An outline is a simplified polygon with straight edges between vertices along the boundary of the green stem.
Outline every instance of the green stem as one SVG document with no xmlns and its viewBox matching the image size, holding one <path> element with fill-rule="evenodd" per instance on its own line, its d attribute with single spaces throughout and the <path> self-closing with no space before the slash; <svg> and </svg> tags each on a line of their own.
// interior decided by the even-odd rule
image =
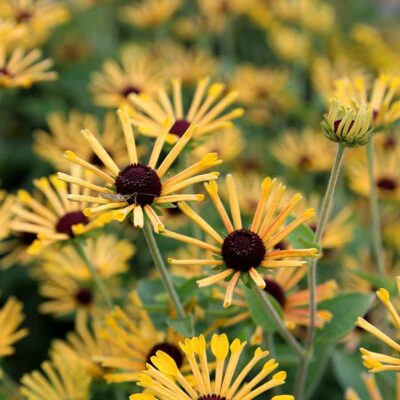
<svg viewBox="0 0 400 400">
<path fill-rule="evenodd" d="M 147 243 L 154 262 L 160 274 L 165 288 L 168 294 L 177 314 L 180 320 L 185 318 L 185 313 L 182 305 L 174 286 L 168 271 L 162 258 L 157 244 L 154 235 L 152 225 L 146 220 L 143 229 L 145 237 Z"/>
<path fill-rule="evenodd" d="M 373 138 L 367 143 L 368 157 L 368 166 L 369 182 L 370 190 L 369 197 L 370 209 L 372 221 L 372 242 L 374 254 L 378 271 L 381 275 L 385 275 L 385 270 L 383 258 L 383 249 L 381 233 L 380 215 L 379 208 L 379 204 L 377 192 L 376 188 L 374 168 L 375 159 L 375 155 L 373 142 Z"/>
<path fill-rule="evenodd" d="M 271 316 L 278 328 L 279 333 L 282 337 L 292 348 L 300 357 L 304 357 L 304 350 L 295 338 L 289 331 L 282 320 L 274 307 L 267 296 L 263 289 L 256 287 L 255 292 L 266 313 Z"/>
<path fill-rule="evenodd" d="M 23 400 L 23 398 L 19 393 L 19 388 L 18 384 L 2 369 L 0 373 L 1 375 L 0 382 L 0 386 L 3 386 L 5 390 L 11 394 L 13 399 Z"/>
<path fill-rule="evenodd" d="M 317 275 L 317 267 L 318 259 L 316 258 L 311 260 L 308 270 L 308 285 L 310 293 L 310 303 L 309 305 L 310 319 L 305 345 L 305 353 L 301 360 L 297 373 L 295 387 L 295 396 L 297 400 L 303 399 L 309 364 L 314 350 L 315 326 L 317 308 L 316 297 Z M 315 240 L 316 244 L 321 245 L 323 234 L 330 215 L 331 207 L 334 194 L 346 148 L 343 144 L 338 144 L 336 156 L 332 167 L 330 176 L 322 205 L 315 235 Z"/>
<path fill-rule="evenodd" d="M 81 242 L 77 240 L 73 240 L 72 242 L 75 249 L 81 258 L 90 270 L 93 280 L 108 307 L 112 309 L 113 307 L 113 303 L 110 295 L 107 288 L 102 280 L 99 275 L 95 267 L 89 257 L 88 257 L 85 249 Z"/>
</svg>

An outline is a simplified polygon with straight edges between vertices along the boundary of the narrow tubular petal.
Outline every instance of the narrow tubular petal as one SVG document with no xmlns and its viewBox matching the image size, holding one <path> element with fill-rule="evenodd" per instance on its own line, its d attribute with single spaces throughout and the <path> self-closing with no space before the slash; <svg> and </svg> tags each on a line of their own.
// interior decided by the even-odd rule
<svg viewBox="0 0 400 400">
<path fill-rule="evenodd" d="M 227 269 L 223 271 L 206 278 L 197 281 L 198 286 L 201 287 L 206 287 L 214 284 L 215 283 L 225 279 L 234 273 L 234 269 Z"/>
<path fill-rule="evenodd" d="M 120 120 L 124 135 L 128 152 L 130 163 L 134 164 L 138 163 L 138 159 L 137 154 L 136 147 L 133 130 L 128 110 L 127 108 L 117 110 L 117 114 Z"/>
<path fill-rule="evenodd" d="M 173 120 L 168 118 L 164 121 L 161 133 L 157 136 L 157 139 L 153 147 L 150 157 L 148 165 L 152 168 L 155 169 L 165 142 L 166 138 L 169 133 L 170 130 L 173 125 Z"/>
<path fill-rule="evenodd" d="M 226 182 L 228 190 L 229 201 L 231 213 L 235 229 L 238 230 L 238 229 L 242 229 L 242 223 L 239 203 L 237 191 L 235 182 L 233 177 L 230 173 L 226 177 Z"/>
<path fill-rule="evenodd" d="M 208 250 L 216 254 L 221 254 L 221 250 L 220 248 L 203 241 L 188 236 L 164 229 L 162 232 L 163 235 L 182 242 L 195 245 L 196 246 L 205 250 Z"/>
</svg>

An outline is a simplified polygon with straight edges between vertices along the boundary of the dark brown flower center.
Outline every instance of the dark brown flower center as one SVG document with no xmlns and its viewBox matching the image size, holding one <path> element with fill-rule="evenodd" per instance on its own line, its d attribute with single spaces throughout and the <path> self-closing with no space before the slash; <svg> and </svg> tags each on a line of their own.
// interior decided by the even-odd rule
<svg viewBox="0 0 400 400">
<path fill-rule="evenodd" d="M 152 204 L 155 199 L 160 196 L 162 187 L 161 181 L 156 171 L 149 166 L 139 163 L 134 164 L 130 164 L 120 171 L 115 181 L 115 186 L 117 193 L 126 196 L 126 201 L 130 204 L 137 204 L 141 206 Z"/>
<path fill-rule="evenodd" d="M 33 17 L 33 14 L 27 10 L 21 10 L 17 16 L 16 15 L 16 19 L 17 23 L 20 23 L 25 22 L 29 20 Z"/>
<path fill-rule="evenodd" d="M 178 137 L 182 137 L 189 127 L 190 126 L 190 122 L 185 119 L 178 119 L 180 120 L 176 120 L 169 132 L 169 133 L 177 135 Z"/>
<path fill-rule="evenodd" d="M 93 300 L 93 295 L 92 291 L 88 288 L 80 288 L 78 292 L 75 295 L 75 299 L 77 302 L 79 304 L 83 306 L 87 306 L 91 304 Z"/>
<path fill-rule="evenodd" d="M 300 156 L 297 163 L 297 166 L 302 169 L 306 169 L 310 167 L 312 163 L 311 158 L 306 155 L 302 155 L 304 156 Z"/>
<path fill-rule="evenodd" d="M 393 179 L 388 177 L 381 177 L 383 178 L 379 178 L 376 182 L 376 185 L 380 190 L 388 192 L 394 191 L 396 190 L 398 186 L 397 182 Z"/>
<path fill-rule="evenodd" d="M 74 211 L 66 214 L 59 219 L 56 225 L 56 230 L 58 233 L 62 233 L 67 234 L 71 237 L 75 236 L 74 235 L 72 229 L 73 226 L 78 224 L 82 224 L 86 225 L 89 221 L 87 217 L 80 211 Z"/>
<path fill-rule="evenodd" d="M 257 268 L 261 263 L 264 258 L 266 251 L 263 241 L 257 234 L 247 229 L 241 229 L 232 232 L 226 237 L 222 245 L 222 256 L 225 263 L 229 268 L 232 268 L 237 271 L 248 271 L 252 268 Z"/>
<path fill-rule="evenodd" d="M 210 394 L 212 395 L 204 395 L 199 397 L 198 400 L 226 400 L 226 398 L 215 394 Z"/>
<path fill-rule="evenodd" d="M 175 362 L 178 368 L 182 367 L 183 361 L 183 356 L 181 352 L 178 347 L 172 344 L 166 343 L 168 342 L 164 342 L 162 343 L 156 344 L 150 351 L 147 357 L 146 363 L 148 363 L 152 364 L 151 361 L 151 357 L 155 355 L 156 355 L 157 351 L 162 351 L 169 355 Z"/>
<path fill-rule="evenodd" d="M 286 298 L 285 293 L 283 289 L 280 284 L 273 280 L 268 279 L 264 279 L 266 285 L 264 289 L 264 291 L 271 295 L 281 306 L 282 307 L 284 307 L 286 303 Z"/>
<path fill-rule="evenodd" d="M 395 136 L 393 135 L 389 135 L 387 136 L 386 136 L 384 141 L 383 146 L 386 150 L 392 150 L 396 147 L 397 143 L 397 140 Z"/>
<path fill-rule="evenodd" d="M 141 92 L 141 90 L 139 88 L 132 85 L 130 85 L 126 87 L 121 91 L 121 95 L 126 98 L 127 97 L 131 94 L 140 94 Z"/>
<path fill-rule="evenodd" d="M 6 69 L 8 68 L 2 67 L 4 68 L 0 68 L 0 76 L 10 76 L 10 74 L 8 70 Z"/>
</svg>

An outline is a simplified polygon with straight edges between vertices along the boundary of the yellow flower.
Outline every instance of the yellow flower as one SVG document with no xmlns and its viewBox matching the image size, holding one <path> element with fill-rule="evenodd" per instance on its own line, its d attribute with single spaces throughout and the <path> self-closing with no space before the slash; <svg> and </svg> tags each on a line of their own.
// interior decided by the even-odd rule
<svg viewBox="0 0 400 400">
<path fill-rule="evenodd" d="M 365 104 L 372 109 L 373 117 L 371 124 L 378 127 L 386 126 L 400 119 L 400 100 L 399 96 L 400 90 L 400 75 L 391 75 L 381 73 L 374 81 L 372 85 L 368 85 L 366 78 L 361 75 L 357 76 L 352 79 L 347 78 L 336 80 L 336 89 L 333 95 L 341 102 L 348 107 L 351 107 L 351 102 L 355 102 L 358 104 Z"/>
<path fill-rule="evenodd" d="M 131 94 L 129 98 L 134 108 L 131 113 L 131 120 L 134 126 L 137 126 L 142 134 L 153 137 L 158 137 L 166 118 L 173 118 L 175 121 L 168 133 L 167 140 L 170 144 L 176 142 L 187 130 L 191 123 L 197 124 L 198 128 L 194 134 L 195 138 L 232 126 L 232 120 L 241 116 L 244 111 L 240 108 L 236 108 L 224 114 L 224 112 L 236 99 L 238 95 L 236 91 L 232 91 L 224 94 L 225 85 L 221 83 L 214 83 L 210 85 L 210 78 L 199 79 L 194 95 L 191 100 L 190 105 L 186 112 L 182 100 L 182 82 L 178 79 L 173 79 L 171 83 L 172 87 L 172 103 L 166 90 L 159 91 L 158 98 L 153 98 L 145 95 Z"/>
<path fill-rule="evenodd" d="M 310 321 L 309 306 L 310 295 L 308 289 L 301 289 L 297 286 L 307 273 L 305 266 L 297 269 L 280 269 L 274 274 L 268 274 L 263 277 L 265 284 L 264 291 L 274 298 L 282 308 L 285 323 L 288 329 L 294 329 L 298 326 L 308 326 Z M 235 325 L 250 318 L 250 313 L 242 290 L 237 287 L 231 304 L 245 310 L 235 314 L 231 317 L 223 318 L 222 321 L 217 322 L 218 325 L 226 327 Z M 337 290 L 337 284 L 335 280 L 330 280 L 316 286 L 316 299 L 317 303 L 332 298 Z M 315 324 L 317 328 L 321 328 L 332 319 L 332 315 L 329 311 L 318 309 Z M 257 328 L 252 342 L 260 343 L 260 339 L 263 337 L 261 328 Z M 219 291 L 215 291 L 214 296 L 218 298 L 223 297 Z M 226 283 L 221 285 L 226 288 Z"/>
<path fill-rule="evenodd" d="M 116 236 L 103 234 L 95 237 L 89 238 L 82 245 L 88 257 L 91 261 L 100 277 L 105 280 L 109 279 L 116 275 L 126 272 L 129 268 L 129 260 L 134 254 L 136 250 L 134 245 L 126 240 L 119 240 Z M 51 275 L 55 276 L 60 275 L 60 276 L 67 275 L 73 278 L 83 281 L 90 281 L 92 278 L 91 272 L 73 246 L 67 245 L 61 249 L 54 247 L 49 248 L 39 256 L 38 261 L 42 269 Z"/>
<path fill-rule="evenodd" d="M 64 400 L 68 399 L 81 400 L 90 400 L 90 386 L 91 380 L 77 357 L 70 355 L 66 357 L 66 354 L 53 351 L 50 360 L 43 362 L 41 366 L 43 371 L 35 371 L 29 374 L 25 374 L 21 380 L 21 394 L 28 400 Z"/>
<path fill-rule="evenodd" d="M 397 355 L 400 351 L 400 345 L 397 341 L 397 335 L 393 338 L 386 334 L 381 330 L 363 318 L 359 317 L 356 324 L 367 332 L 374 336 L 385 344 L 390 347 L 392 355 L 387 355 L 382 353 L 372 352 L 364 348 L 360 348 L 364 365 L 366 367 L 373 373 L 385 371 L 400 371 L 400 359 Z M 400 317 L 390 298 L 389 292 L 386 289 L 382 288 L 376 292 L 377 296 L 386 309 L 397 333 L 400 331 Z M 398 292 L 400 293 L 400 277 L 396 277 Z"/>
<path fill-rule="evenodd" d="M 160 130 L 147 164 L 140 163 L 137 155 L 133 130 L 129 118 L 128 109 L 118 111 L 126 141 L 130 164 L 120 168 L 92 133 L 88 130 L 83 130 L 82 133 L 94 152 L 106 167 L 106 172 L 102 171 L 94 165 L 86 162 L 70 151 L 66 151 L 65 158 L 74 163 L 82 166 L 105 181 L 105 186 L 94 185 L 87 181 L 67 174 L 59 173 L 60 179 L 90 189 L 98 193 L 98 197 L 75 194 L 68 195 L 69 200 L 80 202 L 90 202 L 100 205 L 83 210 L 86 216 L 107 214 L 110 210 L 114 210 L 113 215 L 115 219 L 121 222 L 131 213 L 134 227 L 144 227 L 144 212 L 150 220 L 156 232 L 163 230 L 163 225 L 155 211 L 154 207 L 179 201 L 201 201 L 204 196 L 196 194 L 175 194 L 184 188 L 199 182 L 217 178 L 218 174 L 214 172 L 199 175 L 200 172 L 213 167 L 221 163 L 216 153 L 210 153 L 201 160 L 178 173 L 165 179 L 166 174 L 195 132 L 196 128 L 193 123 L 182 137 L 175 144 L 158 167 L 156 166 L 173 122 L 167 119 Z"/>
<path fill-rule="evenodd" d="M 181 5 L 181 0 L 140 0 L 140 1 L 122 8 L 121 13 L 121 19 L 137 27 L 144 28 L 148 28 L 155 27 L 162 24 L 171 18 L 180 7 Z"/>
<path fill-rule="evenodd" d="M 104 325 L 98 332 L 98 337 L 108 344 L 111 353 L 102 354 L 98 354 L 95 359 L 105 368 L 110 371 L 104 377 L 109 382 L 127 382 L 136 380 L 141 372 L 157 351 L 162 350 L 175 360 L 178 369 L 183 367 L 183 358 L 178 341 L 182 338 L 169 327 L 166 332 L 158 330 L 154 325 L 149 315 L 143 306 L 139 297 L 136 292 L 132 292 L 130 298 L 134 309 L 130 312 L 117 307 L 105 317 Z"/>
<path fill-rule="evenodd" d="M 18 200 L 12 209 L 15 216 L 11 225 L 12 230 L 23 234 L 28 233 L 36 234 L 37 238 L 27 250 L 32 254 L 37 254 L 45 247 L 52 243 L 66 241 L 76 236 L 82 235 L 92 230 L 99 228 L 109 221 L 111 215 L 93 216 L 87 216 L 82 212 L 88 202 L 78 204 L 67 199 L 68 185 L 54 176 L 35 179 L 33 183 L 38 192 L 33 195 L 24 190 L 18 191 Z M 71 169 L 71 177 L 80 182 L 82 175 L 82 169 L 76 166 Z M 70 188 L 77 195 L 87 199 L 88 190 L 82 189 L 78 186 L 74 185 Z M 93 178 L 87 178 L 89 183 Z M 95 185 L 88 183 L 88 186 Z"/>
<path fill-rule="evenodd" d="M 16 342 L 28 335 L 28 331 L 26 328 L 18 329 L 25 317 L 22 311 L 23 305 L 19 301 L 12 297 L 6 301 L 4 306 L 0 310 L 0 359 L 7 356 L 14 354 L 15 350 L 13 346 Z"/>
<path fill-rule="evenodd" d="M 298 259 L 304 257 L 314 257 L 318 254 L 316 248 L 280 250 L 274 247 L 290 233 L 299 226 L 313 217 L 315 213 L 313 209 L 306 210 L 286 226 L 284 224 L 303 197 L 297 192 L 279 213 L 277 210 L 286 188 L 275 179 L 265 178 L 261 186 L 262 191 L 251 225 L 247 228 L 243 226 L 238 197 L 235 182 L 231 175 L 227 175 L 226 180 L 229 196 L 229 202 L 232 218 L 231 220 L 218 194 L 218 185 L 213 181 L 204 185 L 225 227 L 225 232 L 219 233 L 207 222 L 184 202 L 178 203 L 182 211 L 205 232 L 208 237 L 213 240 L 214 244 L 170 231 L 165 229 L 161 234 L 180 241 L 193 244 L 210 251 L 214 257 L 200 259 L 187 259 L 183 260 L 169 259 L 171 264 L 196 265 L 203 265 L 217 267 L 217 271 L 210 276 L 198 281 L 200 287 L 210 286 L 220 281 L 230 278 L 225 296 L 224 307 L 228 307 L 231 303 L 233 292 L 240 278 L 246 275 L 259 287 L 264 288 L 266 284 L 257 270 L 260 267 L 272 269 L 288 267 L 290 268 L 303 266 L 307 262 Z"/>
<path fill-rule="evenodd" d="M 384 399 L 383 395 L 382 395 L 380 390 L 376 381 L 375 375 L 371 374 L 363 373 L 361 377 L 368 393 L 368 399 L 362 399 L 357 393 L 354 389 L 350 388 L 346 390 L 345 396 L 344 400 L 379 400 Z M 396 373 L 396 393 L 395 397 L 398 398 L 400 393 L 400 374 Z"/>
<path fill-rule="evenodd" d="M 27 52 L 21 48 L 18 48 L 12 51 L 10 55 L 7 55 L 4 47 L 0 47 L 0 87 L 7 88 L 14 88 L 18 87 L 27 88 L 38 82 L 45 81 L 51 81 L 57 79 L 57 73 L 48 70 L 54 64 L 50 59 L 40 60 L 42 54 L 40 49 L 35 49 Z"/>
<path fill-rule="evenodd" d="M 78 111 L 71 111 L 67 117 L 58 112 L 53 113 L 48 116 L 47 120 L 49 128 L 49 132 L 41 130 L 35 132 L 33 148 L 38 155 L 52 164 L 55 168 L 63 170 L 70 168 L 70 163 L 62 157 L 65 150 L 70 149 L 84 160 L 99 167 L 103 165 L 83 136 L 79 134 L 81 129 L 88 128 L 107 151 L 112 154 L 117 163 L 126 164 L 129 160 L 124 138 L 117 121 L 114 113 L 109 113 L 105 116 L 102 129 L 100 129 L 98 122 L 94 115 L 81 113 Z"/>
<path fill-rule="evenodd" d="M 254 65 L 245 64 L 236 68 L 233 74 L 229 85 L 238 92 L 238 100 L 246 109 L 246 118 L 257 124 L 264 124 L 270 120 L 275 113 L 285 112 L 293 103 L 292 96 L 287 89 L 289 74 L 284 70 L 252 66 Z"/>
<path fill-rule="evenodd" d="M 372 120 L 372 109 L 363 104 L 358 105 L 354 104 L 351 108 L 344 106 L 341 102 L 334 98 L 331 102 L 328 114 L 324 114 L 324 119 L 321 124 L 324 130 L 325 136 L 330 140 L 344 145 L 350 147 L 355 147 L 366 144 L 369 141 L 373 131 L 370 127 Z"/>
<path fill-rule="evenodd" d="M 216 60 L 207 51 L 200 49 L 188 49 L 178 43 L 170 42 L 162 42 L 153 47 L 150 52 L 154 55 L 154 63 L 160 66 L 163 71 L 163 74 L 167 77 L 173 77 L 181 80 L 184 85 L 196 84 L 198 80 L 205 76 L 211 76 L 215 74 L 217 66 Z"/>
<path fill-rule="evenodd" d="M 250 361 L 238 368 L 239 360 L 247 343 L 236 339 L 230 344 L 226 334 L 212 336 L 210 350 L 213 356 L 214 361 L 209 361 L 210 357 L 207 353 L 208 345 L 205 340 L 204 336 L 195 337 L 185 340 L 180 346 L 191 368 L 191 379 L 180 372 L 174 359 L 160 349 L 151 359 L 151 364 L 147 363 L 147 370 L 140 374 L 137 385 L 146 389 L 146 393 L 130 395 L 130 400 L 174 400 L 179 399 L 220 400 L 227 399 L 244 400 L 251 399 L 275 387 L 283 385 L 286 379 L 286 372 L 282 371 L 276 372 L 271 377 L 267 378 L 278 367 L 278 363 L 273 359 L 262 361 L 269 355 L 269 351 L 264 351 L 260 348 L 256 349 Z M 262 366 L 260 371 L 246 383 L 243 382 L 261 360 Z M 294 396 L 288 395 L 273 396 L 271 400 L 294 400 Z M 211 371 L 215 366 L 215 378 L 211 379 Z"/>
<path fill-rule="evenodd" d="M 378 195 L 378 197 L 384 200 L 396 200 L 400 199 L 400 176 L 398 166 L 400 162 L 400 150 L 399 148 L 392 151 L 388 151 L 379 147 L 375 147 L 375 152 L 376 156 L 374 162 L 374 179 Z M 370 184 L 368 170 L 368 165 L 366 157 L 358 159 L 349 159 L 346 168 L 350 188 L 355 192 L 363 196 L 368 197 L 370 193 Z"/>
<path fill-rule="evenodd" d="M 82 313 L 76 320 L 76 326 L 75 331 L 68 333 L 65 341 L 57 340 L 53 345 L 54 349 L 61 354 L 64 354 L 68 357 L 76 357 L 90 376 L 95 379 L 103 378 L 107 370 L 101 367 L 99 363 L 95 361 L 95 357 L 110 351 L 108 343 L 100 338 L 96 331 L 100 324 L 98 320 L 94 320 L 89 325 L 88 318 Z"/>
<path fill-rule="evenodd" d="M 293 131 L 289 131 L 282 135 L 279 141 L 275 142 L 271 149 L 272 153 L 277 160 L 291 168 L 302 171 L 309 172 L 318 172 L 330 170 L 335 156 L 335 147 L 332 143 L 328 142 L 322 133 L 309 128 L 305 128 L 298 134 Z"/>
<path fill-rule="evenodd" d="M 38 45 L 48 38 L 51 29 L 56 26 L 66 22 L 69 17 L 69 12 L 66 4 L 60 1 L 34 0 L 3 0 L 0 5 L 0 18 L 2 18 L 14 21 L 17 25 L 24 28 L 26 32 L 19 44 L 24 47 L 30 47 Z"/>
<path fill-rule="evenodd" d="M 163 81 L 161 75 L 154 62 L 143 50 L 135 48 L 126 48 L 121 55 L 121 64 L 109 59 L 105 61 L 102 67 L 102 71 L 93 73 L 91 79 L 90 89 L 93 94 L 95 103 L 100 106 L 110 108 L 116 108 L 125 106 L 129 95 L 133 93 L 151 93 L 159 89 Z"/>
</svg>

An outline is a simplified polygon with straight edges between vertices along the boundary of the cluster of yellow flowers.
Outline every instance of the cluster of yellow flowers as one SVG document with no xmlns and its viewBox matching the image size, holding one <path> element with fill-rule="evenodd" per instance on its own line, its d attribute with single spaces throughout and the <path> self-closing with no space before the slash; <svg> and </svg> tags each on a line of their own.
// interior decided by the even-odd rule
<svg viewBox="0 0 400 400">
<path fill-rule="evenodd" d="M 396 136 L 396 125 L 400 120 L 400 75 L 392 67 L 399 57 L 371 27 L 353 26 L 351 44 L 336 43 L 332 37 L 336 21 L 334 6 L 319 0 L 197 0 L 195 14 L 187 14 L 182 0 L 142 0 L 121 6 L 116 16 L 135 30 L 156 38 L 145 46 L 130 43 L 119 51 L 120 60 L 106 59 L 87 81 L 95 105 L 106 110 L 102 121 L 93 113 L 77 111 L 47 113 L 47 128 L 36 129 L 32 137 L 33 153 L 53 168 L 53 174 L 33 179 L 31 190 L 20 189 L 15 193 L 0 192 L 0 273 L 16 265 L 29 265 L 28 274 L 38 285 L 41 313 L 73 321 L 74 330 L 52 342 L 48 360 L 41 363 L 41 370 L 23 374 L 19 386 L 8 376 L 6 365 L 0 364 L 0 395 L 31 400 L 89 400 L 100 381 L 117 387 L 117 398 L 136 400 L 248 400 L 267 397 L 273 400 L 305 400 L 311 361 L 321 362 L 316 345 L 337 343 L 341 339 L 347 352 L 355 349 L 363 339 L 356 325 L 391 348 L 372 351 L 361 346 L 361 359 L 370 372 L 361 377 L 372 400 L 385 399 L 372 372 L 396 371 L 396 398 L 400 398 L 399 317 L 392 287 L 378 289 L 377 297 L 389 314 L 390 320 L 373 316 L 382 312 L 367 294 L 395 279 L 400 294 L 400 272 L 395 261 L 399 251 L 400 149 Z M 0 88 L 10 90 L 57 79 L 52 60 L 41 56 L 56 27 L 96 5 L 97 1 L 0 0 Z M 235 63 L 234 22 L 244 20 L 261 32 L 270 50 L 284 67 L 260 62 Z M 29 335 L 22 303 L 11 295 L 0 309 L 0 362 L 14 355 L 16 343 Z M 345 278 L 321 270 L 319 263 L 357 241 L 362 234 L 371 235 L 372 250 L 339 260 L 344 263 Z M 348 61 L 351 50 L 368 42 L 386 56 L 380 63 L 362 60 L 372 73 Z M 292 394 L 280 394 L 288 373 L 278 367 L 289 347 L 295 382 Z M 363 291 L 363 316 L 349 322 L 339 315 L 353 312 L 351 300 L 344 306 L 339 301 Z M 241 131 L 239 120 L 247 128 L 280 131 L 271 146 Z M 351 201 L 334 206 L 342 166 L 351 192 Z M 155 266 L 143 278 L 130 277 L 133 256 L 136 262 Z M 304 100 L 315 112 L 304 109 L 302 124 L 281 122 L 297 118 L 295 111 Z M 331 43 L 335 61 L 317 51 L 319 39 Z M 370 202 L 371 232 L 360 232 L 361 219 L 368 220 L 364 197 Z M 345 400 L 361 399 L 358 385 L 346 384 Z M 306 190 L 304 195 L 286 184 L 285 173 Z M 217 57 L 210 46 L 201 47 L 203 37 L 216 39 Z M 277 164 L 279 173 L 265 175 L 258 172 Z M 305 88 L 292 87 L 296 73 Z M 383 239 L 396 255 L 383 253 Z M 282 346 L 274 346 L 275 331 L 279 333 Z M 167 243 L 168 251 L 160 251 L 159 243 Z M 173 20 L 170 38 L 165 29 Z M 320 182 L 330 170 L 326 186 Z M 321 101 L 310 101 L 311 91 Z M 379 200 L 386 205 L 379 211 Z"/>
</svg>

